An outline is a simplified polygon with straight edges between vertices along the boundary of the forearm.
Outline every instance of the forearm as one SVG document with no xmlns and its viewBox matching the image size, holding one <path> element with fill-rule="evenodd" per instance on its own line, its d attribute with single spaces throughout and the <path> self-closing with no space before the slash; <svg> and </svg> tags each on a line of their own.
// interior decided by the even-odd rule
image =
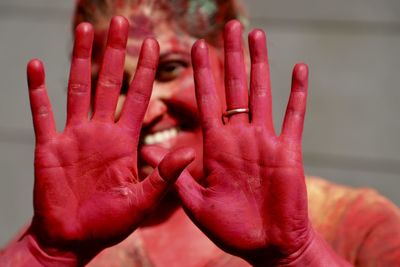
<svg viewBox="0 0 400 267">
<path fill-rule="evenodd" d="M 42 250 L 32 235 L 26 234 L 20 239 L 14 242 L 7 247 L 0 255 L 0 265 L 3 266 L 33 267 L 46 266 L 50 267 L 54 266 L 61 267 L 74 267 L 79 265 L 77 258 L 71 255 L 59 256 L 49 256 L 46 252 Z"/>
</svg>

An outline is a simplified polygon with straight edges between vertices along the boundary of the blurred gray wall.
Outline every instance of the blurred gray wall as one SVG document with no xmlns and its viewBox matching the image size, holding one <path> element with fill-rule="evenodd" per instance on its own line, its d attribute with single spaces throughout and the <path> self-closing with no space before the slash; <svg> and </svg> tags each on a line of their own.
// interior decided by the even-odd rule
<svg viewBox="0 0 400 267">
<path fill-rule="evenodd" d="M 400 109 L 398 102 L 400 98 L 400 1 L 396 0 L 335 0 L 264 1 L 248 0 L 247 4 L 251 18 L 251 26 L 263 28 L 267 31 L 271 65 L 276 129 L 280 129 L 281 122 L 290 88 L 291 70 L 295 62 L 304 61 L 310 65 L 310 93 L 304 137 L 304 157 L 307 173 L 322 176 L 336 182 L 357 186 L 367 186 L 374 187 L 400 206 Z M 59 129 L 63 127 L 65 116 L 65 89 L 69 67 L 68 58 L 71 46 L 71 16 L 74 0 L 0 0 L 0 169 L 2 173 L 0 180 L 0 247 L 13 236 L 32 216 L 33 153 L 33 137 L 27 93 L 25 67 L 28 60 L 34 56 L 43 59 L 47 68 L 47 82 Z"/>
</svg>

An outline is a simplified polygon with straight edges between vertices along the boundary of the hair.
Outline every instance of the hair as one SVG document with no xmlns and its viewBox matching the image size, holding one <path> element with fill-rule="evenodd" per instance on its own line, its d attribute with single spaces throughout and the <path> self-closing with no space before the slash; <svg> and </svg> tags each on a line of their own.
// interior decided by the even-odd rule
<svg viewBox="0 0 400 267">
<path fill-rule="evenodd" d="M 146 5 L 152 9 L 157 10 L 161 9 L 166 11 L 165 14 L 169 14 L 167 18 L 177 24 L 180 29 L 197 38 L 204 38 L 209 42 L 215 44 L 219 43 L 219 38 L 226 22 L 233 19 L 237 19 L 247 26 L 247 18 L 245 10 L 240 0 L 77 0 L 74 19 L 73 23 L 75 28 L 80 22 L 90 22 L 94 24 L 101 18 L 105 18 L 110 19 L 114 14 L 115 7 L 129 5 L 133 7 L 140 5 Z"/>
</svg>

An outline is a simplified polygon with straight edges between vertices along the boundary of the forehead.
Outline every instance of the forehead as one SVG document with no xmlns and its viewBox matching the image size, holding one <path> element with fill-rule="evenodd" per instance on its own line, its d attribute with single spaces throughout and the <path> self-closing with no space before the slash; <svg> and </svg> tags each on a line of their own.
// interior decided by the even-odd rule
<svg viewBox="0 0 400 267">
<path fill-rule="evenodd" d="M 130 24 L 127 51 L 128 55 L 135 57 L 138 56 L 142 42 L 147 37 L 152 37 L 157 39 L 160 44 L 161 54 L 169 52 L 188 52 L 196 38 L 190 34 L 186 28 L 182 27 L 182 23 L 176 16 L 179 10 L 179 6 L 168 4 L 163 4 L 164 1 L 140 1 L 140 3 L 127 3 L 127 1 L 116 1 L 109 12 L 106 15 L 99 13 L 95 19 L 95 25 L 96 38 L 103 44 L 107 35 L 109 22 L 110 18 L 115 15 L 121 15 L 127 18 Z"/>
</svg>

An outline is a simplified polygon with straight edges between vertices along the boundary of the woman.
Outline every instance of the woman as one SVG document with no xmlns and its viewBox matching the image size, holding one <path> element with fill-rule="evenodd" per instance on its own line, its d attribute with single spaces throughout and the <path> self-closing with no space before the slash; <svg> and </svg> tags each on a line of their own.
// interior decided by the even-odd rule
<svg viewBox="0 0 400 267">
<path fill-rule="evenodd" d="M 242 26 L 236 19 L 242 19 L 239 5 L 233 1 L 110 1 L 82 0 L 77 3 L 75 43 L 69 83 L 67 124 L 63 133 L 56 132 L 44 83 L 44 70 L 41 62 L 35 59 L 28 64 L 29 89 L 36 138 L 35 171 L 35 211 L 31 226 L 21 238 L 6 249 L 0 260 L 13 265 L 75 266 L 90 262 L 88 266 L 249 266 L 378 266 L 395 266 L 400 260 L 400 215 L 396 207 L 372 191 L 346 188 L 313 178 L 305 179 L 301 154 L 301 139 L 307 94 L 308 70 L 306 65 L 299 64 L 294 67 L 291 93 L 281 133 L 277 136 L 272 124 L 269 69 L 264 32 L 255 29 L 249 34 L 250 82 L 248 86 L 242 43 Z M 91 101 L 93 115 L 88 119 Z M 174 183 L 174 188 L 159 202 Z"/>
</svg>

